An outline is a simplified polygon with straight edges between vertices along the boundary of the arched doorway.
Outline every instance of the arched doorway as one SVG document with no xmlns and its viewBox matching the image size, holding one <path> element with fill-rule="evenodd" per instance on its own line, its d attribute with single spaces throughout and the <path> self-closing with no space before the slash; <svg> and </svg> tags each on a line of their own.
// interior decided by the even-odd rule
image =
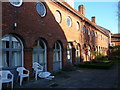
<svg viewBox="0 0 120 90">
<path fill-rule="evenodd" d="M 67 48 L 67 62 L 71 62 L 72 64 L 72 47 L 71 43 L 68 43 Z"/>
<path fill-rule="evenodd" d="M 23 66 L 23 44 L 21 40 L 16 36 L 15 35 L 7 34 L 9 35 L 5 35 L 2 39 L 2 67 L 6 69 L 13 69 L 20 66 Z"/>
<path fill-rule="evenodd" d="M 41 65 L 43 66 L 43 71 L 47 71 L 47 64 L 46 55 L 46 51 L 47 49 L 46 44 L 44 40 L 40 39 L 41 40 L 36 41 L 33 47 L 33 55 L 32 60 L 33 62 L 37 62 Z"/>
<path fill-rule="evenodd" d="M 62 49 L 61 45 L 58 41 L 56 42 L 55 43 L 53 49 L 54 49 L 53 54 L 53 71 L 59 70 L 62 69 Z"/>
<path fill-rule="evenodd" d="M 76 55 L 76 63 L 80 63 L 80 47 L 78 43 L 76 46 L 76 53 L 75 51 Z"/>
<path fill-rule="evenodd" d="M 90 45 L 89 47 L 88 45 L 88 61 L 90 61 L 91 55 Z"/>
</svg>

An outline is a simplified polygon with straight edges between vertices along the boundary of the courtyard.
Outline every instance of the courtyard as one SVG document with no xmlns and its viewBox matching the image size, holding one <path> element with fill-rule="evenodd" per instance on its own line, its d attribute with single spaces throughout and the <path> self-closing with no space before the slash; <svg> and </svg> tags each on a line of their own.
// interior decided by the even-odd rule
<svg viewBox="0 0 120 90">
<path fill-rule="evenodd" d="M 28 81 L 24 81 L 22 87 L 21 85 L 20 87 L 18 82 L 14 83 L 14 87 L 15 89 L 20 88 L 77 88 L 75 89 L 80 88 L 118 88 L 118 70 L 119 66 L 116 62 L 110 69 L 95 69 L 81 68 L 77 68 L 76 70 L 68 72 L 62 71 L 57 72 L 53 75 L 55 75 L 55 78 L 53 80 L 41 79 L 35 80 L 34 78 Z"/>
</svg>

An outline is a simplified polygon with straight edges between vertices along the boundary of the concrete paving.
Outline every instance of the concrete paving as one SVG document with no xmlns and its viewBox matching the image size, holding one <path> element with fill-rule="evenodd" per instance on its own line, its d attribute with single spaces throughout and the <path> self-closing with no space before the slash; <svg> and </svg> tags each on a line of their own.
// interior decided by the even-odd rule
<svg viewBox="0 0 120 90">
<path fill-rule="evenodd" d="M 28 82 L 24 82 L 22 86 L 20 87 L 18 82 L 14 86 L 14 88 L 114 88 L 118 88 L 118 66 L 116 63 L 112 68 L 107 70 L 99 69 L 85 69 L 81 68 L 74 71 L 68 72 L 64 72 L 58 73 L 55 75 L 55 79 L 51 80 L 43 79 L 38 79 L 37 81 L 33 79 Z"/>
</svg>

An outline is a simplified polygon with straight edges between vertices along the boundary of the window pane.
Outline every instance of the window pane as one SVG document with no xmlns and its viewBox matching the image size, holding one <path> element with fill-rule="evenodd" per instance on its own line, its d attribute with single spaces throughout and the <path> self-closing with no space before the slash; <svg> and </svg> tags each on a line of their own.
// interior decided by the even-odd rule
<svg viewBox="0 0 120 90">
<path fill-rule="evenodd" d="M 72 24 L 71 19 L 69 16 L 67 19 L 67 23 L 70 28 Z"/>
<path fill-rule="evenodd" d="M 61 13 L 58 11 L 56 11 L 55 18 L 58 23 L 62 22 L 61 21 Z"/>
<path fill-rule="evenodd" d="M 21 52 L 12 52 L 12 66 L 22 66 L 22 59 Z"/>
<path fill-rule="evenodd" d="M 33 52 L 33 62 L 38 62 L 38 56 L 37 52 Z"/>
<path fill-rule="evenodd" d="M 20 42 L 14 37 L 12 37 L 12 48 L 17 48 L 17 49 L 21 48 Z"/>
<path fill-rule="evenodd" d="M 2 48 L 4 51 L 2 52 L 4 52 L 2 56 L 3 58 L 3 65 L 4 67 L 9 66 L 7 67 L 16 66 L 21 66 L 22 64 L 22 49 L 18 51 L 19 48 L 22 48 L 20 41 L 17 40 L 14 36 L 10 35 L 6 35 L 2 40 Z M 12 62 L 11 63 L 11 64 L 8 63 Z M 13 49 L 14 48 L 16 49 Z"/>
<path fill-rule="evenodd" d="M 56 49 L 60 49 L 60 47 L 58 43 L 56 43 Z"/>
<path fill-rule="evenodd" d="M 2 43 L 2 48 L 6 48 L 6 42 L 4 40 Z"/>
<path fill-rule="evenodd" d="M 12 46 L 13 48 L 17 48 L 17 49 L 21 48 L 20 43 L 18 42 L 12 42 Z"/>
<path fill-rule="evenodd" d="M 45 64 L 44 56 L 44 52 L 40 52 L 39 57 L 39 63 L 43 64 L 44 62 Z"/>
<path fill-rule="evenodd" d="M 60 53 L 61 52 L 57 51 L 55 52 L 54 53 L 54 62 L 56 62 L 60 61 Z"/>
<path fill-rule="evenodd" d="M 7 64 L 8 60 L 7 61 L 8 57 L 7 59 L 8 54 L 7 56 L 8 53 L 6 52 L 2 52 L 2 67 L 8 67 L 8 62 Z"/>
<path fill-rule="evenodd" d="M 40 39 L 39 42 L 38 42 L 41 49 L 44 49 L 44 44 Z"/>
</svg>

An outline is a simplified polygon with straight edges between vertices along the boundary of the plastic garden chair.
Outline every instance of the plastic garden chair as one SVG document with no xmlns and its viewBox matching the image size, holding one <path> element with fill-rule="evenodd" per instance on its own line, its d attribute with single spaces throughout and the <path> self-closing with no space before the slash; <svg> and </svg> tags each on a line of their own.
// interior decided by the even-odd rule
<svg viewBox="0 0 120 90">
<path fill-rule="evenodd" d="M 35 78 L 37 81 L 37 77 L 39 73 L 43 71 L 43 65 L 42 67 L 39 63 L 35 62 L 34 61 L 32 68 L 34 69 L 35 73 Z"/>
<path fill-rule="evenodd" d="M 43 78 L 51 80 L 55 77 L 53 76 L 49 76 L 52 74 L 49 72 L 43 72 L 43 65 L 42 67 L 39 63 L 35 62 L 33 64 L 33 68 L 35 72 L 35 78 L 37 81 L 37 76 L 40 76 L 38 77 Z"/>
<path fill-rule="evenodd" d="M 13 89 L 13 77 L 14 77 L 12 73 L 8 70 L 3 70 L 1 71 L 0 72 L 0 77 L 1 83 L 10 83 L 11 81 L 11 85 Z M 0 85 L 1 87 L 2 89 L 2 84 Z"/>
<path fill-rule="evenodd" d="M 19 74 L 20 78 L 20 87 L 22 84 L 23 78 L 28 77 L 28 81 L 29 79 L 29 70 L 28 70 L 23 67 L 18 67 L 17 70 Z M 24 73 L 25 70 L 26 73 Z"/>
</svg>

